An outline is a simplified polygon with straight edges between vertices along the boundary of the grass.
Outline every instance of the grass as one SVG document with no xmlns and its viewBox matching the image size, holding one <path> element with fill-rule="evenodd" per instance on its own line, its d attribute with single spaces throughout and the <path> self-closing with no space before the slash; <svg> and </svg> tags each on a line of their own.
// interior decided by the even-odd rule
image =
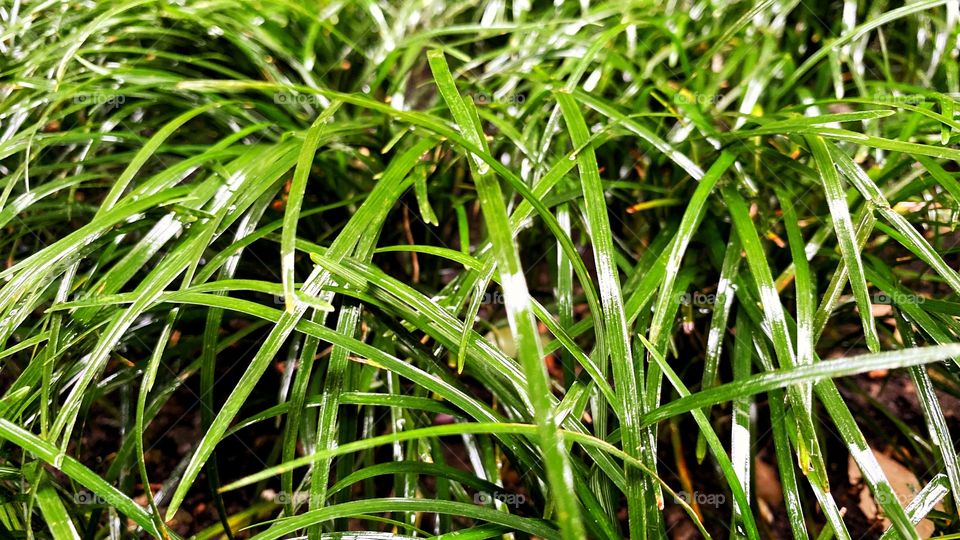
<svg viewBox="0 0 960 540">
<path fill-rule="evenodd" d="M 960 11 L 956 2 L 747 2 L 588 3 L 297 2 L 240 0 L 76 2 L 0 1 L 0 254 L 0 532 L 10 538 L 494 538 L 954 538 L 958 536 L 960 351 L 958 43 Z M 892 459 L 911 475 L 909 494 L 888 464 Z M 883 521 L 863 508 L 861 493 L 876 504 Z M 849 483 L 847 461 L 862 475 L 863 485 Z"/>
</svg>

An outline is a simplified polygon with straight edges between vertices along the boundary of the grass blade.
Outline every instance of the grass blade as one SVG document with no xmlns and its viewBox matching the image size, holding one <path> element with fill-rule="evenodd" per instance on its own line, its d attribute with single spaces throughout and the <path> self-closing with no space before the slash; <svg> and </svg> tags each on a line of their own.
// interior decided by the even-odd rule
<svg viewBox="0 0 960 540">
<path fill-rule="evenodd" d="M 533 407 L 548 476 L 557 506 L 557 519 L 564 538 L 581 538 L 584 532 L 572 484 L 569 460 L 561 439 L 558 435 L 555 415 L 547 397 L 549 392 L 547 376 L 542 361 L 542 354 L 532 312 L 529 306 L 529 296 L 510 229 L 499 183 L 489 172 L 489 167 L 471 155 L 471 166 L 500 273 L 508 317 L 529 385 L 528 394 Z M 484 149 L 486 143 L 477 131 L 477 122 L 459 94 L 442 53 L 432 50 L 429 54 L 430 65 L 440 91 L 463 135 Z"/>
</svg>

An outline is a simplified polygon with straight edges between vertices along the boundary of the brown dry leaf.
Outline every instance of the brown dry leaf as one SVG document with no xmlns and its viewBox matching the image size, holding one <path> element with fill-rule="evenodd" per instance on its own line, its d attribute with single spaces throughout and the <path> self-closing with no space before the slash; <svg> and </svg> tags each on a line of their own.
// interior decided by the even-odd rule
<svg viewBox="0 0 960 540">
<path fill-rule="evenodd" d="M 906 506 L 922 488 L 922 484 L 912 472 L 899 462 L 885 454 L 871 448 L 883 471 L 890 483 L 901 505 Z M 869 521 L 880 520 L 884 528 L 888 527 L 891 523 L 882 514 L 870 490 L 865 485 L 860 494 L 858 506 Z M 851 485 L 863 484 L 863 477 L 852 456 L 848 459 L 848 475 Z M 926 539 L 931 537 L 935 529 L 933 523 L 926 519 L 922 519 L 916 526 L 920 538 Z"/>
<path fill-rule="evenodd" d="M 763 500 L 772 506 L 776 507 L 782 505 L 783 501 L 783 493 L 781 484 L 779 480 L 779 474 L 775 467 L 771 465 L 759 458 L 755 458 L 754 464 L 756 483 L 755 481 L 757 497 Z"/>
<path fill-rule="evenodd" d="M 761 516 L 767 523 L 773 523 L 776 518 L 774 514 L 774 510 L 783 504 L 783 495 L 782 486 L 779 480 L 778 472 L 775 467 L 756 457 L 754 463 L 756 494 Z"/>
</svg>

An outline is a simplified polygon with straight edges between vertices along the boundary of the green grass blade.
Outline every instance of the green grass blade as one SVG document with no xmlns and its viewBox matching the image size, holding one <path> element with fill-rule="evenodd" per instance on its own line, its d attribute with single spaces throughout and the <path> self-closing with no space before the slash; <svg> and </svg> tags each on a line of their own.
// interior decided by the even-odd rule
<svg viewBox="0 0 960 540">
<path fill-rule="evenodd" d="M 37 503 L 42 513 L 48 529 L 54 540 L 76 540 L 80 538 L 75 526 L 70 517 L 62 501 L 54 488 L 47 484 L 39 489 L 36 497 Z"/>
<path fill-rule="evenodd" d="M 960 344 L 930 346 L 916 349 L 866 354 L 789 368 L 783 368 L 753 375 L 738 382 L 733 382 L 717 386 L 665 404 L 644 416 L 641 425 L 648 425 L 711 404 L 727 402 L 741 396 L 745 396 L 802 383 L 815 383 L 832 378 L 837 378 L 882 369 L 892 369 L 929 364 L 951 358 L 960 354 Z"/>
<path fill-rule="evenodd" d="M 847 268 L 850 283 L 859 311 L 867 345 L 870 350 L 875 352 L 881 350 L 872 311 L 872 305 L 851 218 L 844 190 L 838 173 L 825 142 L 821 137 L 809 136 L 806 140 L 820 173 L 841 252 Z"/>
<path fill-rule="evenodd" d="M 606 335 L 604 342 L 608 345 L 614 378 L 617 382 L 615 390 L 619 396 L 621 413 L 621 435 L 625 451 L 632 456 L 640 456 L 640 434 L 636 424 L 641 410 L 640 403 L 636 398 L 641 391 L 635 370 L 628 362 L 632 357 L 620 283 L 615 263 L 615 255 L 607 209 L 595 154 L 591 146 L 586 146 L 576 155 L 583 189 L 587 228 L 590 232 L 596 262 L 604 331 Z M 559 104 L 573 144 L 578 147 L 587 143 L 589 134 L 582 115 L 572 95 L 556 92 L 555 96 Z M 643 497 L 639 490 L 642 486 L 635 470 L 627 467 L 627 501 L 631 535 L 639 535 L 643 521 L 641 513 Z"/>
<path fill-rule="evenodd" d="M 546 372 L 542 363 L 542 353 L 529 300 L 529 295 L 509 226 L 499 181 L 488 172 L 490 167 L 471 155 L 471 165 L 486 223 L 498 264 L 508 317 L 529 385 L 528 393 L 539 428 L 540 439 L 549 481 L 557 507 L 557 519 L 564 538 L 580 538 L 584 534 L 579 508 L 572 485 L 569 458 L 558 434 L 555 416 L 548 399 L 549 386 Z M 439 89 L 463 135 L 482 148 L 487 144 L 477 131 L 477 123 L 458 92 L 442 53 L 432 50 L 429 55 L 430 64 Z"/>
<path fill-rule="evenodd" d="M 297 300 L 295 288 L 294 254 L 297 225 L 300 215 L 305 192 L 317 149 L 326 126 L 341 105 L 339 101 L 335 101 L 319 115 L 306 133 L 297 161 L 284 213 L 281 246 L 281 269 L 285 303 L 287 311 L 292 313 Z"/>
<path fill-rule="evenodd" d="M 146 531 L 156 537 L 163 537 L 154 526 L 153 520 L 147 511 L 75 459 L 60 452 L 54 445 L 42 440 L 5 419 L 0 419 L 0 437 L 24 449 L 58 470 L 106 501 L 119 511 L 134 521 Z"/>
</svg>

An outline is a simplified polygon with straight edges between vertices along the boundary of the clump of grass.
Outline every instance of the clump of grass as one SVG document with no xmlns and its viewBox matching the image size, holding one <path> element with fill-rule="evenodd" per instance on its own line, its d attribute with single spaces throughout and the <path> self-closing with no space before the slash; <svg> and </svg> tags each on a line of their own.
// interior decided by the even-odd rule
<svg viewBox="0 0 960 540">
<path fill-rule="evenodd" d="M 0 527 L 15 537 L 337 537 L 359 530 L 364 538 L 419 537 L 661 538 L 681 530 L 716 538 L 852 538 L 885 531 L 884 538 L 920 538 L 916 524 L 925 519 L 942 535 L 960 532 L 955 505 L 960 486 L 951 402 L 960 396 L 960 276 L 957 272 L 958 12 L 957 2 L 730 3 L 676 2 L 659 5 L 399 2 L 339 2 L 317 6 L 292 2 L 126 0 L 108 3 L 36 2 L 1 4 L 0 245 L 7 264 L 0 272 Z M 890 405 L 861 389 L 864 374 L 904 383 L 916 395 L 916 423 L 900 422 Z M 886 522 L 865 525 L 841 466 L 850 457 Z M 877 457 L 880 450 L 897 457 L 919 483 L 908 498 L 895 488 Z M 760 499 L 754 483 L 763 460 L 773 461 L 782 505 Z M 191 432 L 169 451 L 170 429 L 196 418 Z"/>
</svg>

